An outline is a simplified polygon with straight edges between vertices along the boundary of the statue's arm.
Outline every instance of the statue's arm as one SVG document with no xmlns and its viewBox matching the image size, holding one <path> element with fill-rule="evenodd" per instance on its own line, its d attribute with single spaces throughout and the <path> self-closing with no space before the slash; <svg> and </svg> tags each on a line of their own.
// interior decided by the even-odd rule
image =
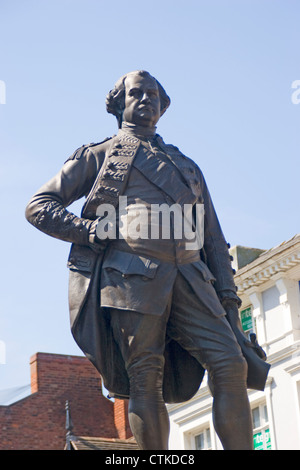
<svg viewBox="0 0 300 470">
<path fill-rule="evenodd" d="M 60 171 L 37 191 L 30 200 L 26 208 L 25 216 L 30 223 L 38 229 L 51 236 L 62 240 L 82 245 L 89 245 L 89 236 L 93 222 L 94 221 L 80 217 L 65 209 L 71 204 L 82 197 L 88 194 L 93 184 L 99 169 L 99 163 L 96 159 L 93 153 L 87 150 L 82 154 L 80 158 L 71 158 L 65 163 Z"/>
<path fill-rule="evenodd" d="M 224 307 L 230 304 L 235 307 L 240 305 L 241 302 L 236 293 L 236 289 L 228 246 L 222 231 L 213 203 L 204 178 L 202 173 L 200 172 L 199 176 L 202 195 L 203 195 L 205 212 L 204 221 L 204 250 L 208 267 L 214 275 L 216 279 L 214 286 L 220 300 Z"/>
</svg>

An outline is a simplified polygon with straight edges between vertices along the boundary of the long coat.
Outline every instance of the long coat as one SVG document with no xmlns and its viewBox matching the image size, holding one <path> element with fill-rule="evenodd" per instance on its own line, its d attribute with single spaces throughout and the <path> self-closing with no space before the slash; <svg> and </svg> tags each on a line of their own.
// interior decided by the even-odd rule
<svg viewBox="0 0 300 470">
<path fill-rule="evenodd" d="M 97 217 L 97 207 L 105 201 L 117 206 L 118 197 L 124 190 L 131 166 L 141 143 L 136 137 L 127 135 L 120 131 L 119 135 L 98 144 L 91 144 L 80 148 L 69 158 L 59 173 L 41 188 L 31 199 L 26 209 L 26 216 L 29 222 L 42 231 L 52 236 L 72 243 L 68 264 L 70 270 L 69 281 L 69 303 L 71 330 L 75 340 L 81 349 L 99 371 L 105 386 L 113 397 L 129 397 L 129 384 L 122 357 L 113 337 L 105 310 L 101 308 L 100 287 L 101 266 L 106 245 L 96 246 L 89 241 L 90 226 Z M 236 294 L 228 248 L 218 221 L 203 175 L 194 162 L 186 157 L 175 147 L 164 144 L 162 139 L 158 137 L 158 143 L 184 177 L 196 200 L 204 204 L 205 209 L 204 234 L 204 245 L 201 251 L 201 257 L 215 277 L 214 286 L 221 302 L 227 297 L 239 302 Z M 163 393 L 165 401 L 169 403 L 186 401 L 196 393 L 203 378 L 204 370 L 198 362 L 177 343 L 172 340 L 166 344 Z M 256 356 L 251 348 L 246 347 L 246 353 L 250 352 L 251 357 L 254 362 L 254 379 L 260 378 L 250 382 L 251 388 L 263 389 L 267 374 L 265 363 Z M 77 217 L 65 208 L 83 196 L 87 198 L 82 210 L 81 217 Z M 243 351 L 247 342 L 244 336 L 238 339 Z"/>
</svg>

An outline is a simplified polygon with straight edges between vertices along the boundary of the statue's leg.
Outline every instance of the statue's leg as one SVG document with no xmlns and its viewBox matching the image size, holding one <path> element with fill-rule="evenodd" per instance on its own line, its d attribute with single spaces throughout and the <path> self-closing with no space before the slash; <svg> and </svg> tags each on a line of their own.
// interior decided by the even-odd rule
<svg viewBox="0 0 300 470">
<path fill-rule="evenodd" d="M 253 437 L 251 412 L 247 392 L 246 380 L 247 378 L 247 365 L 245 359 L 236 355 L 217 362 L 212 361 L 211 365 L 207 365 L 210 375 L 211 386 L 213 397 L 213 420 L 215 429 L 225 450 L 253 450 Z"/>
<path fill-rule="evenodd" d="M 208 297 L 200 300 L 183 277 L 179 275 L 176 280 L 173 296 L 172 311 L 169 320 L 167 334 L 177 341 L 196 358 L 209 373 L 211 389 L 213 396 L 213 418 L 215 429 L 225 450 L 253 450 L 253 445 L 251 411 L 247 392 L 247 365 L 240 348 L 225 316 L 222 306 L 215 313 L 209 308 L 211 304 Z M 209 286 L 205 285 L 203 292 L 209 293 Z M 210 295 L 215 295 L 213 291 Z"/>
<path fill-rule="evenodd" d="M 165 316 L 147 315 L 125 310 L 110 309 L 111 315 L 111 324 L 115 338 L 119 346 L 123 356 L 130 383 L 129 416 L 129 421 L 132 432 L 140 448 L 144 450 L 168 450 L 169 420 L 165 404 L 163 400 L 162 391 L 166 322 Z"/>
</svg>

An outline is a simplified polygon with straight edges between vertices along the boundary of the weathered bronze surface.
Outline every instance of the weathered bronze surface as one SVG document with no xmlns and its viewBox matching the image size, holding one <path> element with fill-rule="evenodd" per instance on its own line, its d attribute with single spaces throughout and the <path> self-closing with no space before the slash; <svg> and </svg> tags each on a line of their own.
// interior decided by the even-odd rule
<svg viewBox="0 0 300 470">
<path fill-rule="evenodd" d="M 196 164 L 172 145 L 167 145 L 156 132 L 156 124 L 171 102 L 161 84 L 147 72 L 139 71 L 124 75 L 106 97 L 107 111 L 117 116 L 118 134 L 99 143 L 86 145 L 76 150 L 59 172 L 34 195 L 27 205 L 26 216 L 29 222 L 44 233 L 72 243 L 68 264 L 70 272 L 69 295 L 71 329 L 77 343 L 101 374 L 105 386 L 114 397 L 129 398 L 129 418 L 132 431 L 141 449 L 159 450 L 168 449 L 169 422 L 165 403 L 186 401 L 196 393 L 207 369 L 213 400 L 213 416 L 215 428 L 225 449 L 252 449 L 252 423 L 246 387 L 263 390 L 269 367 L 259 356 L 257 346 L 246 339 L 241 330 L 238 313 L 240 300 L 237 296 L 227 245 L 202 173 Z M 178 213 L 169 211 L 169 235 L 165 236 L 165 223 L 157 215 L 157 208 L 177 208 L 182 217 L 184 207 L 191 208 L 192 233 L 201 233 L 200 242 L 189 246 L 191 232 L 183 231 L 178 237 Z M 73 215 L 66 207 L 83 196 L 87 197 L 80 217 Z M 203 210 L 197 219 L 198 209 Z"/>
</svg>

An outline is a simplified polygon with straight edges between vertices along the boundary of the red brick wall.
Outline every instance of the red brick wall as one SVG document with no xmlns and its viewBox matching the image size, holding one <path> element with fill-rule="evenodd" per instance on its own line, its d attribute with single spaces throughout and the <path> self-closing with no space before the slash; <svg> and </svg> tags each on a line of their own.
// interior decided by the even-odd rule
<svg viewBox="0 0 300 470">
<path fill-rule="evenodd" d="M 53 450 L 64 448 L 66 431 L 65 426 L 66 419 L 65 410 L 65 404 L 68 399 L 73 426 L 73 434 L 80 436 L 109 437 L 128 437 L 132 434 L 126 430 L 126 419 L 123 414 L 120 422 L 114 415 L 114 404 L 104 397 L 101 390 L 101 380 L 97 371 L 85 357 L 60 355 L 56 354 L 38 353 L 31 358 L 31 395 L 9 406 L 0 406 L 0 450 L 11 449 Z"/>
<path fill-rule="evenodd" d="M 114 421 L 118 435 L 119 439 L 126 439 L 132 436 L 132 433 L 129 425 L 128 414 L 128 400 L 122 400 L 116 399 L 114 405 Z"/>
</svg>

